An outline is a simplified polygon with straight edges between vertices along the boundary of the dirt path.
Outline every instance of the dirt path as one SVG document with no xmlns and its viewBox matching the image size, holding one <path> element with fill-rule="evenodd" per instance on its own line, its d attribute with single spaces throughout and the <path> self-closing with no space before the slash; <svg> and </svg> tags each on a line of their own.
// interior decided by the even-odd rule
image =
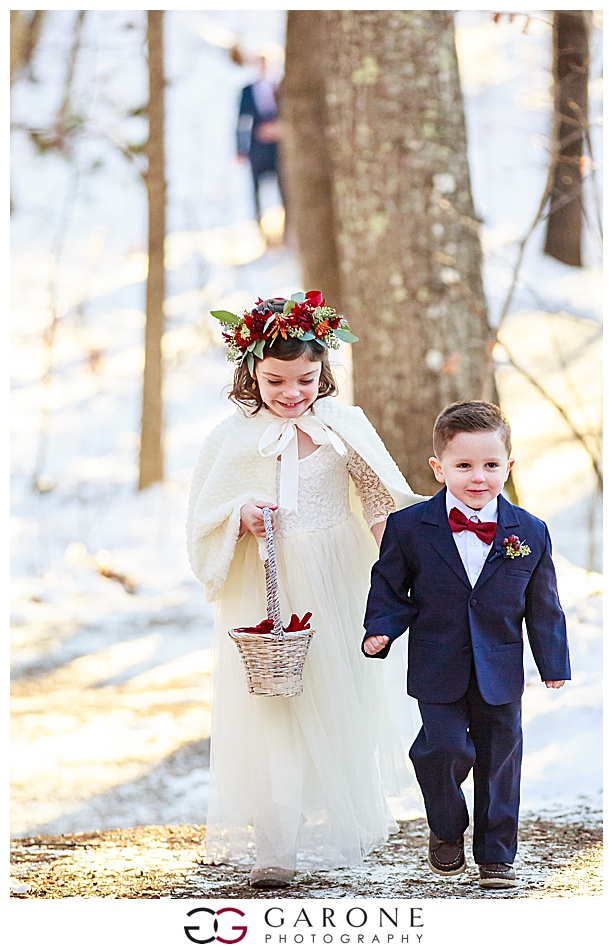
<svg viewBox="0 0 613 950">
<path fill-rule="evenodd" d="M 205 826 L 151 826 L 83 834 L 18 838 L 11 843 L 13 898 L 35 898 L 96 897 L 153 899 L 250 898 L 258 896 L 246 883 L 246 871 L 226 866 L 213 866 L 203 863 Z M 470 858 L 468 872 L 450 881 L 438 879 L 428 870 L 425 859 L 427 828 L 424 818 L 401 823 L 400 833 L 392 838 L 387 846 L 370 855 L 363 869 L 299 874 L 293 887 L 281 893 L 288 898 L 488 898 L 597 897 L 602 895 L 602 826 L 588 811 L 581 820 L 567 822 L 531 817 L 520 822 L 520 844 L 517 863 L 519 886 L 512 891 L 489 893 L 478 888 L 476 870 Z M 261 892 L 263 897 L 274 896 L 275 892 Z"/>
</svg>

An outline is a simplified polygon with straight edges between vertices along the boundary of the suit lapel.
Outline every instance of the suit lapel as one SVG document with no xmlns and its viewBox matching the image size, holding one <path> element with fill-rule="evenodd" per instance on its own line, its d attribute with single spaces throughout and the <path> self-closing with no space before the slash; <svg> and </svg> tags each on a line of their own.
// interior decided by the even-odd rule
<svg viewBox="0 0 613 950">
<path fill-rule="evenodd" d="M 481 586 L 494 575 L 505 559 L 501 554 L 496 556 L 496 552 L 501 549 L 503 539 L 511 533 L 511 529 L 519 525 L 519 519 L 515 509 L 501 494 L 498 499 L 498 505 L 497 528 L 495 538 L 485 563 L 475 585 L 475 589 Z"/>
<path fill-rule="evenodd" d="M 425 507 L 422 518 L 422 522 L 430 526 L 427 531 L 427 535 L 434 550 L 445 560 L 448 565 L 469 588 L 471 585 L 455 542 L 449 525 L 446 507 L 446 488 L 442 488 Z"/>
</svg>

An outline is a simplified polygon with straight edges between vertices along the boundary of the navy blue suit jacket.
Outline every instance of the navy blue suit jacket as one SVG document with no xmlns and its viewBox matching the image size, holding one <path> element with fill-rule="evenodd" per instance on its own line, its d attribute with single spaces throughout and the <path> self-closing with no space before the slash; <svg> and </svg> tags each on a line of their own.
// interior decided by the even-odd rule
<svg viewBox="0 0 613 950">
<path fill-rule="evenodd" d="M 254 169 L 260 172 L 276 170 L 277 156 L 277 142 L 259 142 L 258 133 L 260 125 L 278 119 L 278 110 L 260 111 L 257 104 L 253 89 L 253 83 L 243 88 L 240 101 L 237 131 L 237 150 L 239 154 L 248 156 Z M 243 120 L 248 116 L 253 122 L 245 125 Z"/>
<path fill-rule="evenodd" d="M 407 693 L 427 703 L 452 703 L 466 693 L 473 661 L 480 690 L 486 702 L 496 705 L 519 700 L 524 689 L 523 641 L 524 620 L 534 660 L 543 680 L 566 680 L 571 677 L 565 619 L 559 600 L 547 526 L 541 520 L 499 496 L 497 532 L 490 552 L 475 586 L 471 587 L 448 522 L 445 487 L 433 498 L 389 515 L 378 560 L 373 567 L 365 619 L 366 636 L 385 634 L 391 641 L 376 657 L 385 658 L 393 642 L 409 628 Z M 530 555 L 513 558 L 503 555 L 502 540 L 513 533 L 530 547 Z"/>
</svg>

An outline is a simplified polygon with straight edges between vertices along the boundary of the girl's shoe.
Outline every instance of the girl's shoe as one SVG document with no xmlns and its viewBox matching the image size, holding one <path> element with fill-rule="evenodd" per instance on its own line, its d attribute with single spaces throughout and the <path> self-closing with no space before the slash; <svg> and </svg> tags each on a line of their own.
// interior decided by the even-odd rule
<svg viewBox="0 0 613 950">
<path fill-rule="evenodd" d="M 288 887 L 291 883 L 295 875 L 295 870 L 274 867 L 268 867 L 264 868 L 255 868 L 250 871 L 249 882 L 250 886 L 258 888 L 279 888 Z"/>
</svg>

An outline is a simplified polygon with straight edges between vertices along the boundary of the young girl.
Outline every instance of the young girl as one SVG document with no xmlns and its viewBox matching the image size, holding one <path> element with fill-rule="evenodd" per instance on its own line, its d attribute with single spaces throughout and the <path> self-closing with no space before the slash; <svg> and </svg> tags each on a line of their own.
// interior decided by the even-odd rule
<svg viewBox="0 0 613 950">
<path fill-rule="evenodd" d="M 191 486 L 187 530 L 190 562 L 209 599 L 217 601 L 214 646 L 210 793 L 207 824 L 207 856 L 212 863 L 255 861 L 249 880 L 254 887 L 288 886 L 297 868 L 331 868 L 362 864 L 365 854 L 385 841 L 394 823 L 383 793 L 402 794 L 412 785 L 402 747 L 387 715 L 381 668 L 361 655 L 364 609 L 377 547 L 389 512 L 418 501 L 362 411 L 333 400 L 337 390 L 328 359 L 328 349 L 338 347 L 338 339 L 355 341 L 345 320 L 328 307 L 318 291 L 286 299 L 261 300 L 241 317 L 222 311 L 212 313 L 222 322 L 230 358 L 238 363 L 230 396 L 240 409 L 214 429 L 204 443 Z M 228 629 L 257 624 L 266 614 L 263 507 L 272 510 L 282 619 L 312 611 L 313 634 L 304 669 L 302 695 L 290 698 L 254 696 L 247 691 L 244 669 Z"/>
</svg>

